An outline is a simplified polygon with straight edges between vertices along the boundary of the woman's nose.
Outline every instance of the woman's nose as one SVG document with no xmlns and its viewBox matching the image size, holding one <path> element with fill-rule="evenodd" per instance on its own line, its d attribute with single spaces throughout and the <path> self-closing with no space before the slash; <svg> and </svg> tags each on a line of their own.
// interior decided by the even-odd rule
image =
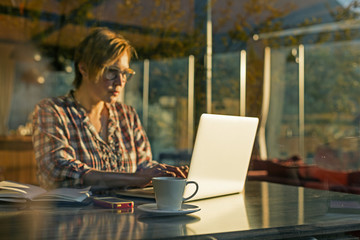
<svg viewBox="0 0 360 240">
<path fill-rule="evenodd" d="M 117 75 L 119 76 L 114 80 L 114 85 L 116 86 L 118 85 L 123 86 L 125 84 L 126 80 L 122 74 Z"/>
</svg>

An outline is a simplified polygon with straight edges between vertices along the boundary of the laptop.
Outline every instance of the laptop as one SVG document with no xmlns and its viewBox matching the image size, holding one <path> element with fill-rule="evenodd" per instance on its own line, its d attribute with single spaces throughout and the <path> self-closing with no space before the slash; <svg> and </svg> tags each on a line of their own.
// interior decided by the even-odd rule
<svg viewBox="0 0 360 240">
<path fill-rule="evenodd" d="M 190 201 L 221 196 L 238 193 L 243 191 L 255 138 L 259 121 L 258 118 L 212 114 L 202 114 L 200 119 L 188 173 L 187 181 L 195 181 L 199 184 L 199 189 L 197 193 Z M 123 191 L 117 191 L 116 195 L 149 198 L 155 198 L 153 188 L 146 188 L 144 189 L 130 189 Z M 190 184 L 185 187 L 184 197 L 190 196 L 194 191 L 194 185 Z"/>
</svg>

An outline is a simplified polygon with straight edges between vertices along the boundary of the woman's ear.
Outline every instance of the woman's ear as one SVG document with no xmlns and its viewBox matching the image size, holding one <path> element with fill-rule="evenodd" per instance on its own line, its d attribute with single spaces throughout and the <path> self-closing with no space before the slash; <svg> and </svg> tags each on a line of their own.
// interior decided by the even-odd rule
<svg viewBox="0 0 360 240">
<path fill-rule="evenodd" d="M 78 67 L 80 72 L 83 77 L 86 77 L 87 75 L 87 68 L 84 63 L 80 62 L 79 64 L 78 62 Z"/>
</svg>

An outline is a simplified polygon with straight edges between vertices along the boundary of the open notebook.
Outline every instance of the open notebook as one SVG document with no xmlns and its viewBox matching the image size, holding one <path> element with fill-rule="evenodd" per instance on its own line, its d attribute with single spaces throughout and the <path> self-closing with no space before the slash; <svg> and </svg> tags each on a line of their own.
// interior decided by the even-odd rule
<svg viewBox="0 0 360 240">
<path fill-rule="evenodd" d="M 196 181 L 199 185 L 199 189 L 197 194 L 190 201 L 242 192 L 246 178 L 251 155 L 258 126 L 258 118 L 223 115 L 211 114 L 202 114 L 200 120 L 190 164 L 190 168 L 188 176 L 188 181 Z M 150 198 L 154 198 L 154 193 L 152 188 L 144 189 L 131 189 L 124 191 L 117 191 L 118 195 Z M 184 197 L 189 196 L 193 191 L 193 184 L 189 184 L 185 189 Z"/>
</svg>

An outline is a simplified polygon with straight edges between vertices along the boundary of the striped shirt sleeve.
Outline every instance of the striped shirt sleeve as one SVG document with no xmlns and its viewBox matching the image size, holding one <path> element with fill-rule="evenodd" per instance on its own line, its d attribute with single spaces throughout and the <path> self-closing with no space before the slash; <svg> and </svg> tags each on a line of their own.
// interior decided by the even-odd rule
<svg viewBox="0 0 360 240">
<path fill-rule="evenodd" d="M 75 158 L 75 151 L 69 143 L 68 132 L 63 121 L 64 117 L 62 116 L 64 113 L 55 108 L 49 101 L 45 100 L 38 104 L 35 108 L 33 116 L 33 144 L 35 152 L 35 156 L 37 161 L 38 175 L 39 181 L 43 187 L 48 188 L 64 187 L 81 185 L 82 183 L 81 177 L 91 168 Z"/>
</svg>

